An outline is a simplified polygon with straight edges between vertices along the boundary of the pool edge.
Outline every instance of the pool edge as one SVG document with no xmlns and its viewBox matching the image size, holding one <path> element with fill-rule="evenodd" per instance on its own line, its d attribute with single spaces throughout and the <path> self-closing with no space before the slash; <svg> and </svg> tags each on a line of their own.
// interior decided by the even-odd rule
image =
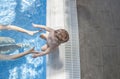
<svg viewBox="0 0 120 79">
<path fill-rule="evenodd" d="M 76 0 L 47 0 L 47 21 L 46 25 L 56 29 L 60 28 L 64 28 L 70 32 L 70 36 L 71 38 L 69 42 L 65 44 L 63 44 L 54 52 L 60 52 L 58 53 L 53 53 L 48 55 L 47 58 L 47 74 L 46 79 L 61 79 L 61 75 L 62 77 L 62 79 L 80 79 L 80 66 L 79 45 L 78 25 L 77 20 L 77 15 L 76 4 Z M 71 26 L 74 26 L 74 30 L 72 30 L 73 27 Z M 65 52 L 69 52 L 67 53 L 65 55 Z M 73 53 L 74 52 L 76 53 Z M 56 61 L 57 60 L 59 61 Z M 78 64 L 75 64 L 76 63 Z"/>
</svg>

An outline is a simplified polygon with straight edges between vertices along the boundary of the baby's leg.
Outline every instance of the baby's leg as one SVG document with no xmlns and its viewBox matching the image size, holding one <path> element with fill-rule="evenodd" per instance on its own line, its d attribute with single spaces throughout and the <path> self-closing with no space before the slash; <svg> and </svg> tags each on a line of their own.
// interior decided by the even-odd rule
<svg viewBox="0 0 120 79">
<path fill-rule="evenodd" d="M 48 47 L 48 45 L 46 44 L 40 48 L 42 49 L 40 50 L 45 51 Z"/>
</svg>

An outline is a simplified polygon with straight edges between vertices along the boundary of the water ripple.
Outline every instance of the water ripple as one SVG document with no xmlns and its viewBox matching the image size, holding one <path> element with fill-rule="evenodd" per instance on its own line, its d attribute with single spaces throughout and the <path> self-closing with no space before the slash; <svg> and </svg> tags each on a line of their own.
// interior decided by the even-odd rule
<svg viewBox="0 0 120 79">
<path fill-rule="evenodd" d="M 7 24 L 11 24 L 14 20 L 16 15 L 15 10 L 15 8 L 17 4 L 15 0 L 0 0 L 0 12 L 1 10 L 0 15 L 0 24 L 6 25 Z"/>
</svg>

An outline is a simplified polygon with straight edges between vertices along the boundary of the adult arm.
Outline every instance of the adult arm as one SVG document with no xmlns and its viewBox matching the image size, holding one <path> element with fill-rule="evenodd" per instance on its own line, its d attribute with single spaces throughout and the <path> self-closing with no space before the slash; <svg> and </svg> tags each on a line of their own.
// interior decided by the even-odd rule
<svg viewBox="0 0 120 79">
<path fill-rule="evenodd" d="M 40 25 L 32 23 L 32 24 L 34 27 L 43 29 L 49 32 L 53 31 L 55 30 L 51 28 L 43 25 Z"/>
<path fill-rule="evenodd" d="M 11 25 L 0 25 L 0 30 L 12 30 L 21 32 L 26 33 L 30 35 L 34 35 L 36 33 L 40 31 L 31 31 L 17 26 Z"/>
<path fill-rule="evenodd" d="M 0 54 L 0 60 L 10 60 L 19 58 L 26 55 L 32 53 L 30 52 L 34 51 L 34 48 L 31 48 L 31 49 L 21 53 L 12 55 L 4 55 Z"/>
<path fill-rule="evenodd" d="M 40 57 L 38 56 L 43 56 L 49 53 L 50 53 L 51 49 L 49 46 L 45 51 L 41 52 L 32 52 L 34 53 L 33 58 Z"/>
</svg>

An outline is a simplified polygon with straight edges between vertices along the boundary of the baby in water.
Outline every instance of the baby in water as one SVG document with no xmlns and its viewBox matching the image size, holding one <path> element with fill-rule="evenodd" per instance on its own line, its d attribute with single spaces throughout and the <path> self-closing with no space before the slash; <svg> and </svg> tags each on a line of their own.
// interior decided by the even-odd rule
<svg viewBox="0 0 120 79">
<path fill-rule="evenodd" d="M 45 55 L 49 53 L 51 53 L 49 52 L 55 49 L 61 44 L 67 42 L 69 40 L 69 36 L 68 32 L 64 29 L 59 29 L 55 30 L 49 27 L 41 25 L 33 24 L 32 23 L 33 27 L 38 28 L 40 28 L 45 30 L 50 33 L 48 35 L 47 33 L 45 34 L 40 35 L 41 38 L 46 40 L 48 42 L 41 48 L 42 52 L 32 51 L 33 53 L 33 58 L 37 58 L 36 57 Z"/>
<path fill-rule="evenodd" d="M 33 53 L 33 58 L 34 58 L 48 54 L 53 50 L 57 48 L 60 44 L 67 42 L 69 40 L 69 36 L 68 32 L 64 29 L 59 29 L 55 30 L 49 27 L 41 25 L 33 24 L 32 23 L 33 27 L 38 28 L 40 28 L 45 30 L 49 33 L 47 33 L 40 35 L 41 38 L 46 40 L 47 42 L 41 49 L 42 51 L 41 52 L 33 50 L 35 49 L 33 48 L 32 48 L 27 51 L 14 55 L 1 55 L 0 53 L 0 59 L 6 59 L 7 57 L 7 60 L 12 59 L 20 58 L 21 57 L 28 54 Z M 0 26 L 0 30 L 13 30 L 29 34 L 29 35 L 33 35 L 38 32 L 40 31 L 30 31 L 16 26 L 10 25 L 5 26 L 1 25 Z"/>
</svg>

